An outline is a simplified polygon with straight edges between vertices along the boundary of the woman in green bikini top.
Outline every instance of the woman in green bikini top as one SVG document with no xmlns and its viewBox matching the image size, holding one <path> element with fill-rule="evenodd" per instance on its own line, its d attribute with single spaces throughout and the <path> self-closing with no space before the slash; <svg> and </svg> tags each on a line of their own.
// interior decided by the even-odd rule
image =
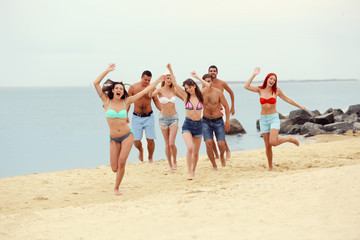
<svg viewBox="0 0 360 240">
<path fill-rule="evenodd" d="M 115 82 L 109 79 L 100 88 L 100 83 L 107 74 L 115 69 L 115 64 L 109 64 L 107 68 L 94 82 L 95 88 L 104 105 L 106 118 L 110 129 L 110 164 L 113 172 L 116 172 L 116 178 L 114 192 L 117 195 L 121 195 L 119 188 L 121 182 L 124 175 L 126 161 L 133 144 L 134 138 L 128 125 L 127 114 L 127 110 L 133 102 L 137 101 L 151 90 L 155 88 L 157 84 L 165 80 L 165 76 L 162 76 L 150 85 L 140 92 L 132 96 L 129 96 L 122 82 Z"/>
</svg>

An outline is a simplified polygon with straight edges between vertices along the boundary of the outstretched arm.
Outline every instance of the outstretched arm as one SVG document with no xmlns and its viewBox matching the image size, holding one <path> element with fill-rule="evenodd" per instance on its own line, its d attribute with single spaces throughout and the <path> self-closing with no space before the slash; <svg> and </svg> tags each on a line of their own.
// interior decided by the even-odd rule
<svg viewBox="0 0 360 240">
<path fill-rule="evenodd" d="M 220 102 L 223 107 L 224 105 L 226 119 L 225 126 L 225 132 L 229 132 L 230 130 L 230 125 L 229 121 L 230 117 L 230 113 L 228 104 L 223 93 L 221 92 L 220 98 Z"/>
<path fill-rule="evenodd" d="M 259 93 L 259 88 L 257 87 L 251 86 L 251 84 L 256 75 L 258 75 L 260 72 L 260 68 L 258 67 L 257 66 L 254 70 L 252 75 L 249 80 L 245 83 L 244 88 L 250 91 L 257 92 Z"/>
<path fill-rule="evenodd" d="M 175 77 L 171 66 L 170 63 L 165 66 L 169 69 L 167 70 L 169 70 L 171 79 L 173 84 L 174 84 L 175 88 L 177 91 L 181 96 L 184 102 L 187 96 L 187 93 L 177 84 L 176 79 Z"/>
<path fill-rule="evenodd" d="M 99 75 L 97 79 L 93 82 L 95 88 L 100 98 L 101 98 L 104 102 L 107 97 L 107 96 L 102 90 L 100 83 L 107 74 L 112 71 L 115 70 L 115 66 L 116 67 L 114 63 L 110 63 L 105 71 Z"/>
<path fill-rule="evenodd" d="M 280 89 L 277 89 L 278 93 L 278 96 L 285 101 L 290 104 L 296 107 L 301 109 L 306 110 L 306 107 L 301 106 L 296 103 L 291 99 L 284 94 Z"/>
<path fill-rule="evenodd" d="M 195 71 L 193 71 L 190 73 L 191 75 L 192 76 L 201 82 L 204 86 L 205 87 L 210 87 L 210 84 L 205 81 L 197 75 Z"/>
<path fill-rule="evenodd" d="M 163 75 L 159 77 L 159 78 L 144 89 L 138 93 L 131 96 L 127 98 L 126 97 L 126 102 L 127 106 L 129 106 L 134 102 L 140 99 L 141 98 L 150 91 L 154 89 L 158 83 L 165 81 L 166 78 L 165 75 Z"/>
</svg>

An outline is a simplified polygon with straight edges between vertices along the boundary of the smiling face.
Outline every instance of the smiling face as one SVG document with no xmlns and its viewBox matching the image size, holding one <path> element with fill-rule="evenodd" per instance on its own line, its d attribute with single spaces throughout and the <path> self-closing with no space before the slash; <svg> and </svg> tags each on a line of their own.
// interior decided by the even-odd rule
<svg viewBox="0 0 360 240">
<path fill-rule="evenodd" d="M 170 76 L 172 75 L 169 74 L 167 75 L 166 76 L 165 84 L 170 86 L 172 83 L 171 77 Z"/>
<path fill-rule="evenodd" d="M 184 87 L 186 92 L 190 94 L 191 95 L 195 93 L 195 90 L 196 86 L 194 85 L 185 85 Z"/>
<path fill-rule="evenodd" d="M 271 87 L 276 83 L 276 80 L 277 82 L 276 76 L 273 75 L 269 77 L 267 83 L 268 86 Z"/>
<path fill-rule="evenodd" d="M 113 98 L 117 99 L 121 99 L 121 98 L 124 93 L 124 89 L 123 85 L 119 84 L 116 84 L 114 87 L 114 89 L 112 91 L 114 95 L 113 94 Z"/>
<path fill-rule="evenodd" d="M 151 76 L 143 75 L 141 78 L 142 85 L 146 86 L 149 85 L 152 77 Z"/>
<path fill-rule="evenodd" d="M 209 69 L 208 73 L 214 78 L 216 78 L 218 74 L 218 72 L 216 68 L 209 68 Z"/>
</svg>

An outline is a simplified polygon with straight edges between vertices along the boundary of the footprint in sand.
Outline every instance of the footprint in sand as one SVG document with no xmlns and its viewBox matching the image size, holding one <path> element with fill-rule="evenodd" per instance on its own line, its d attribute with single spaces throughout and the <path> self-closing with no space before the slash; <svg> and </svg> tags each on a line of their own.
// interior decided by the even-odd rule
<svg viewBox="0 0 360 240">
<path fill-rule="evenodd" d="M 48 198 L 40 196 L 41 197 L 36 197 L 32 200 L 40 200 L 38 201 L 48 200 Z"/>
</svg>

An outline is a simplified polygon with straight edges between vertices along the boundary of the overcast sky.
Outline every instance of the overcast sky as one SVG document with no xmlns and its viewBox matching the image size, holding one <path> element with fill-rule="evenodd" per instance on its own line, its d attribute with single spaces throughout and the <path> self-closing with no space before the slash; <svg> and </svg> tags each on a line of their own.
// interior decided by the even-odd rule
<svg viewBox="0 0 360 240">
<path fill-rule="evenodd" d="M 166 71 L 165 65 L 170 62 L 179 81 L 189 77 L 190 70 L 195 70 L 201 75 L 207 72 L 207 68 L 214 63 L 219 69 L 219 78 L 228 81 L 244 81 L 248 79 L 256 65 L 263 69 L 257 80 L 262 80 L 267 73 L 276 72 L 280 80 L 327 79 L 360 79 L 360 0 L 302 0 L 298 1 L 268 0 L 184 0 L 180 1 L 150 0 L 129 1 L 115 0 L 0 0 L 0 18 L 1 36 L 0 52 L 1 86 L 90 86 L 94 80 L 106 67 L 109 62 L 117 63 L 116 71 L 110 73 L 109 78 L 130 83 L 139 82 L 141 73 L 145 70 L 151 70 L 155 78 Z"/>
</svg>

